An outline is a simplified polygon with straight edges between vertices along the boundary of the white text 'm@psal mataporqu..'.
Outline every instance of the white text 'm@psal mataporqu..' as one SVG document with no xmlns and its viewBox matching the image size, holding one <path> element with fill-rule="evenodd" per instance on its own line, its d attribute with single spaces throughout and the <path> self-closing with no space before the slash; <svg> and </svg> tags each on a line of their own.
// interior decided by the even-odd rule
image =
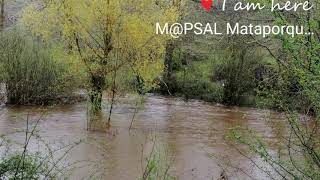
<svg viewBox="0 0 320 180">
<path fill-rule="evenodd" d="M 201 22 L 194 23 L 190 23 L 186 22 L 184 23 L 166 23 L 162 24 L 160 23 L 156 23 L 155 30 L 157 35 L 169 35 L 174 38 L 178 38 L 184 35 L 187 35 L 191 33 L 195 35 L 218 35 L 216 36 L 223 35 L 259 35 L 263 37 L 267 37 L 271 35 L 288 35 L 294 37 L 300 35 L 309 35 L 314 33 L 307 32 L 303 26 L 295 26 L 291 25 L 287 26 L 273 25 L 255 25 L 251 24 L 229 23 L 222 24 L 220 23 L 199 23 Z"/>
</svg>

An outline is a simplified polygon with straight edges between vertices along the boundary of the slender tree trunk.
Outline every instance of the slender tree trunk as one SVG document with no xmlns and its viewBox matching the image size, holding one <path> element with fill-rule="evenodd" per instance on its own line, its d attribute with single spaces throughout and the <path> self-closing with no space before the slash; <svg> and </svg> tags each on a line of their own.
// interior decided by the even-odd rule
<svg viewBox="0 0 320 180">
<path fill-rule="evenodd" d="M 114 69 L 113 80 L 112 89 L 111 87 L 112 91 L 112 97 L 110 106 L 108 119 L 107 124 L 109 126 L 110 126 L 112 113 L 114 104 L 115 103 L 116 91 L 116 84 L 117 72 L 117 68 L 116 70 L 117 65 L 115 65 Z"/>
<path fill-rule="evenodd" d="M 89 97 L 90 97 L 90 101 L 93 107 L 93 110 L 96 111 L 101 111 L 102 109 L 102 96 L 103 90 L 105 86 L 105 81 L 106 77 L 103 75 L 97 75 L 95 76 L 91 76 L 91 91 Z"/>
<path fill-rule="evenodd" d="M 171 80 L 170 79 L 172 78 L 173 68 L 173 58 L 174 46 L 172 42 L 168 42 L 166 46 L 165 63 L 164 61 L 165 65 L 165 79 Z"/>
<path fill-rule="evenodd" d="M 173 55 L 175 47 L 173 42 L 171 41 L 169 41 L 166 45 L 166 50 L 164 64 L 165 69 L 164 71 L 164 75 L 163 79 L 164 83 L 162 86 L 163 93 L 164 92 L 169 92 L 169 94 L 174 93 L 175 85 L 175 81 L 173 77 Z"/>
<path fill-rule="evenodd" d="M 0 30 L 1 32 L 4 28 L 5 19 L 4 6 L 5 0 L 0 0 Z"/>
</svg>

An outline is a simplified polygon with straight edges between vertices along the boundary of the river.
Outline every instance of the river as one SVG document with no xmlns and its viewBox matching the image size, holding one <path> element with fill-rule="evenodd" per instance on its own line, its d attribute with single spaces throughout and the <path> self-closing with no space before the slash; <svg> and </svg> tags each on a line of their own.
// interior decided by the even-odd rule
<svg viewBox="0 0 320 180">
<path fill-rule="evenodd" d="M 251 167 L 250 160 L 242 156 L 238 152 L 225 137 L 231 127 L 239 126 L 254 129 L 270 144 L 271 150 L 276 150 L 285 129 L 285 121 L 281 114 L 271 111 L 251 108 L 229 107 L 193 100 L 187 102 L 182 99 L 152 95 L 148 95 L 136 116 L 131 131 L 129 128 L 135 107 L 134 99 L 129 97 L 120 98 L 117 103 L 112 116 L 112 126 L 106 131 L 88 131 L 86 122 L 87 112 L 86 103 L 80 103 L 73 105 L 63 105 L 45 109 L 37 107 L 3 107 L 0 111 L 0 134 L 8 134 L 25 128 L 27 116 L 31 125 L 35 124 L 37 119 L 41 118 L 38 127 L 40 137 L 54 149 L 81 140 L 82 142 L 69 152 L 63 161 L 64 165 L 76 162 L 75 169 L 71 174 L 71 179 L 89 179 L 90 174 L 98 179 L 130 180 L 141 177 L 144 165 L 144 161 L 148 156 L 155 142 L 165 149 L 166 156 L 172 157 L 170 173 L 184 180 L 195 180 L 218 179 L 224 167 L 236 166 L 244 170 L 257 179 L 264 179 L 263 173 Z M 249 179 L 238 170 L 231 168 L 228 172 L 229 179 Z M 35 140 L 29 146 L 30 150 L 45 151 L 39 140 Z M 22 143 L 24 139 L 24 133 L 13 133 L 10 138 Z M 103 111 L 108 111 L 107 106 Z M 238 148 L 243 148 L 237 145 Z"/>
</svg>

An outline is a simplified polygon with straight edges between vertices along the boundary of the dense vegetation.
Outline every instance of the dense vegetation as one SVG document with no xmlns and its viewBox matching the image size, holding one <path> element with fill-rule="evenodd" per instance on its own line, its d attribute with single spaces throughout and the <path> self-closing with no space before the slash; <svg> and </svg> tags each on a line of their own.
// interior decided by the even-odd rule
<svg viewBox="0 0 320 180">
<path fill-rule="evenodd" d="M 0 60 L 1 78 L 6 87 L 7 99 L 7 104 L 31 104 L 46 105 L 60 102 L 57 102 L 58 97 L 67 96 L 76 88 L 75 79 L 76 74 L 68 74 L 69 72 L 68 68 L 72 68 L 68 64 L 60 60 L 54 58 L 50 51 L 43 48 L 47 48 L 42 43 L 34 41 L 30 38 L 18 31 L 4 33 L 1 37 L 0 48 L 1 55 Z"/>
<path fill-rule="evenodd" d="M 280 66 L 273 77 L 259 86 L 259 96 L 269 99 L 273 106 L 278 108 L 286 113 L 289 130 L 289 135 L 283 138 L 283 146 L 279 147 L 278 153 L 272 155 L 268 149 L 268 145 L 255 135 L 253 131 L 236 128 L 232 130 L 231 137 L 239 143 L 247 145 L 251 151 L 258 155 L 263 161 L 268 163 L 269 167 L 262 167 L 263 172 L 271 178 L 278 177 L 269 172 L 270 169 L 283 179 L 320 179 L 320 167 L 319 116 L 319 97 L 320 83 L 319 79 L 320 67 L 320 43 L 319 20 L 320 16 L 319 11 L 316 7 L 313 11 L 303 12 L 298 12 L 292 17 L 290 13 L 284 12 L 278 12 L 273 14 L 276 23 L 281 25 L 296 24 L 303 25 L 310 33 L 303 36 L 291 37 L 287 35 L 283 35 L 274 37 L 275 40 L 279 40 L 281 50 L 280 56 L 276 55 L 269 49 L 270 53 Z M 314 116 L 307 120 L 303 117 L 298 112 L 308 115 Z M 320 1 L 312 1 L 318 8 Z M 306 125 L 305 121 L 312 121 Z"/>
</svg>

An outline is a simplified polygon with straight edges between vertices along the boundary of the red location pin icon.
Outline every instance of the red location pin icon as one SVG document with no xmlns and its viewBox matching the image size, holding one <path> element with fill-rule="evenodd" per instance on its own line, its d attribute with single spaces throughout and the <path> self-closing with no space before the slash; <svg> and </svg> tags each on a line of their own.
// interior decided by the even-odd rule
<svg viewBox="0 0 320 180">
<path fill-rule="evenodd" d="M 213 3 L 213 0 L 201 0 L 201 4 L 202 6 L 205 10 L 210 11 L 211 7 Z"/>
</svg>

